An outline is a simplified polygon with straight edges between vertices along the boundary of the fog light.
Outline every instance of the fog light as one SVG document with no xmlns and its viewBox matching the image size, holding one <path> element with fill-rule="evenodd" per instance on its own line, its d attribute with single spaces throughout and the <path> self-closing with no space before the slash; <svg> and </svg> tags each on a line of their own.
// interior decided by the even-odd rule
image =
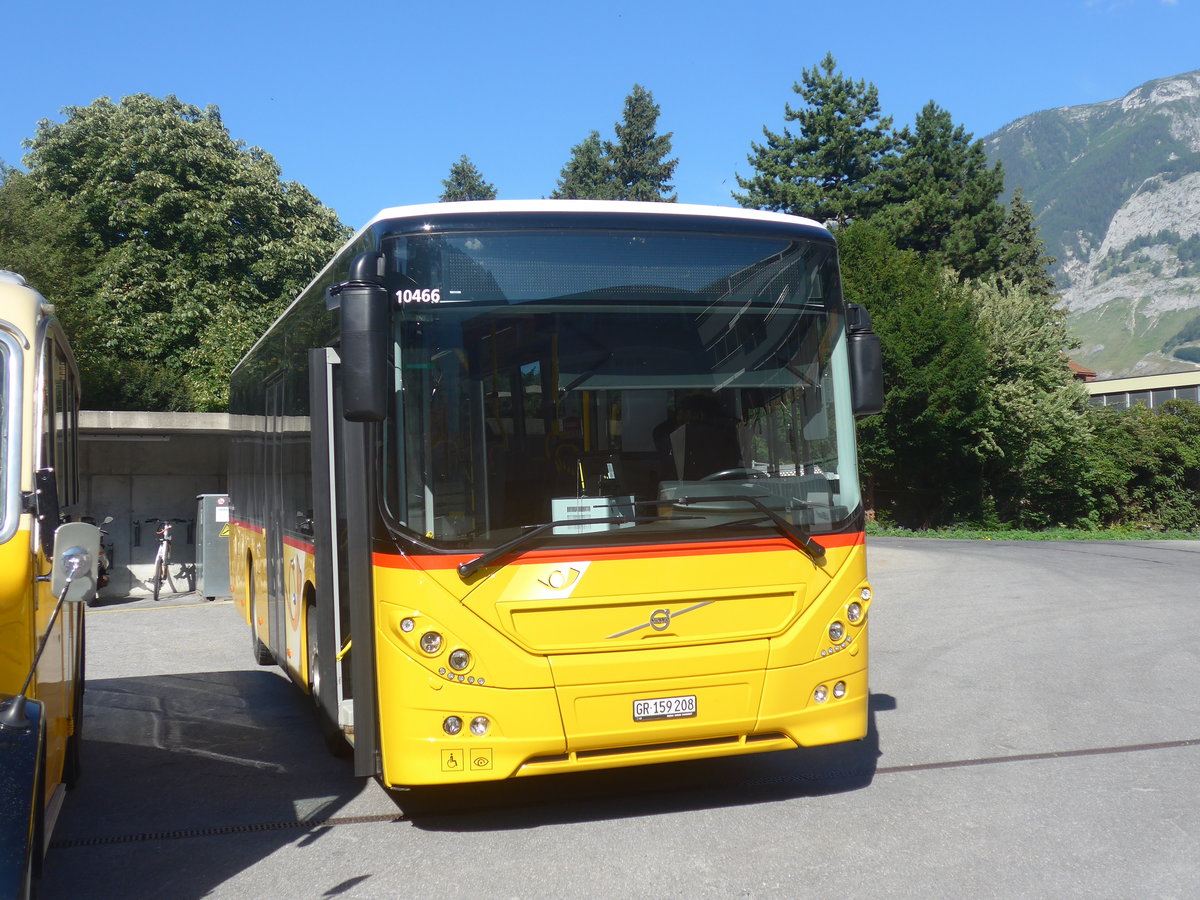
<svg viewBox="0 0 1200 900">
<path fill-rule="evenodd" d="M 489 721 L 486 717 L 480 716 L 473 719 L 470 725 L 471 733 L 477 736 L 482 736 L 486 734 L 489 728 Z"/>
<path fill-rule="evenodd" d="M 841 641 L 845 635 L 845 626 L 840 621 L 836 621 L 829 626 L 829 637 L 832 642 L 837 643 Z"/>
<path fill-rule="evenodd" d="M 833 686 L 833 696 L 835 699 L 839 699 L 845 696 L 846 692 L 846 686 L 845 682 L 839 681 Z"/>
<path fill-rule="evenodd" d="M 400 626 L 401 630 L 406 633 L 409 633 L 413 631 L 415 627 L 415 621 L 411 618 L 407 617 L 401 620 Z"/>
<path fill-rule="evenodd" d="M 458 649 L 450 653 L 449 660 L 450 667 L 456 671 L 463 671 L 470 665 L 470 655 L 466 650 Z"/>
<path fill-rule="evenodd" d="M 447 735 L 456 735 L 460 733 L 463 725 L 462 719 L 457 716 L 449 716 L 444 720 L 442 728 Z"/>
<path fill-rule="evenodd" d="M 825 685 L 821 685 L 814 691 L 814 699 L 819 703 L 824 703 L 828 697 L 828 690 Z"/>
<path fill-rule="evenodd" d="M 443 639 L 439 633 L 431 631 L 423 634 L 420 640 L 420 646 L 423 651 L 431 655 L 438 653 L 442 647 Z"/>
<path fill-rule="evenodd" d="M 851 624 L 855 624 L 861 620 L 862 614 L 862 605 L 857 601 L 852 601 L 847 608 L 847 618 Z"/>
</svg>

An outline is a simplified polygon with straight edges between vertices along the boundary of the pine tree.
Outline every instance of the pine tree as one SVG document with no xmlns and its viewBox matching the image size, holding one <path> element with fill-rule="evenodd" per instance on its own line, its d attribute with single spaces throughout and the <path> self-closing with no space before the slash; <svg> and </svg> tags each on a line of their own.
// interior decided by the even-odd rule
<svg viewBox="0 0 1200 900">
<path fill-rule="evenodd" d="M 605 148 L 598 132 L 593 130 L 586 139 L 572 148 L 571 157 L 561 171 L 557 189 L 549 196 L 555 199 L 613 199 L 616 194 L 615 178 L 610 161 L 605 152 Z"/>
<path fill-rule="evenodd" d="M 443 180 L 444 191 L 439 198 L 441 202 L 484 200 L 494 200 L 498 196 L 494 186 L 484 180 L 482 174 L 465 153 L 451 167 L 448 177 Z"/>
<path fill-rule="evenodd" d="M 1011 285 L 1024 285 L 1033 295 L 1054 296 L 1057 292 L 1056 284 L 1047 272 L 1056 260 L 1045 254 L 1045 246 L 1040 236 L 1031 205 L 1024 200 L 1022 189 L 1018 186 L 1010 203 L 1008 213 L 1000 229 L 998 249 L 1001 274 Z"/>
<path fill-rule="evenodd" d="M 656 131 L 660 107 L 654 102 L 652 93 L 636 83 L 625 100 L 622 120 L 615 124 L 616 142 L 605 142 L 603 149 L 611 171 L 615 198 L 623 200 L 675 202 L 676 198 L 670 183 L 679 159 L 666 159 L 671 151 L 671 133 L 659 135 Z"/>
<path fill-rule="evenodd" d="M 801 82 L 793 84 L 793 91 L 801 96 L 805 104 L 797 110 L 785 103 L 785 121 L 799 123 L 796 135 L 785 127 L 780 134 L 763 127 L 766 143 L 751 145 L 754 152 L 747 157 L 756 174 L 748 178 L 736 176 L 739 186 L 747 193 L 732 195 L 744 207 L 780 211 L 843 225 L 873 213 L 883 202 L 879 181 L 885 160 L 893 153 L 895 139 L 891 131 L 892 119 L 881 116 L 877 87 L 861 80 L 854 82 L 836 70 L 836 59 L 828 53 L 818 66 L 802 71 Z"/>
<path fill-rule="evenodd" d="M 999 164 L 990 167 L 981 141 L 972 141 L 972 135 L 954 124 L 949 113 L 930 101 L 918 115 L 914 129 L 904 128 L 899 134 L 899 156 L 889 163 L 886 174 L 887 204 L 875 221 L 889 232 L 899 247 L 932 255 L 967 279 L 999 270 L 998 236 L 1006 211 L 997 199 L 1003 190 L 1003 175 Z"/>
</svg>

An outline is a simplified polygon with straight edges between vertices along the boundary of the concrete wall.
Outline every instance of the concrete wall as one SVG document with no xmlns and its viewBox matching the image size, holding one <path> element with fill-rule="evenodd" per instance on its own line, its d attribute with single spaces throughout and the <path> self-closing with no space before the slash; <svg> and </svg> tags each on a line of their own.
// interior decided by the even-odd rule
<svg viewBox="0 0 1200 900">
<path fill-rule="evenodd" d="M 80 418 L 80 459 L 82 510 L 99 521 L 110 515 L 115 520 L 105 528 L 114 547 L 114 570 L 111 582 L 100 596 L 123 596 L 147 592 L 157 546 L 156 525 L 147 518 L 180 518 L 188 522 L 175 524 L 171 570 L 175 589 L 186 592 L 195 586 L 185 577 L 177 577 L 181 567 L 196 563 L 195 524 L 198 494 L 226 492 L 229 440 L 226 414 L 189 414 L 82 411 Z"/>
</svg>

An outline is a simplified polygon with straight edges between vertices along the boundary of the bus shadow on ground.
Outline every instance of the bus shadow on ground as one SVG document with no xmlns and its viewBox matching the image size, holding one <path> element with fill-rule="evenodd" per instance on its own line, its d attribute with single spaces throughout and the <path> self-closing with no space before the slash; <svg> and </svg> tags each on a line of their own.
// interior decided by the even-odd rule
<svg viewBox="0 0 1200 900">
<path fill-rule="evenodd" d="M 876 714 L 897 709 L 896 699 L 886 694 L 872 694 L 869 703 L 868 734 L 862 741 L 786 751 L 562 775 L 550 775 L 479 784 L 394 792 L 395 801 L 415 827 L 427 830 L 465 832 L 534 828 L 546 825 L 645 816 L 836 794 L 866 788 L 874 778 L 881 750 Z"/>
<path fill-rule="evenodd" d="M 332 817 L 364 790 L 366 783 L 326 751 L 306 699 L 275 671 L 263 670 L 120 678 L 88 682 L 85 698 L 83 778 L 68 798 L 54 833 L 39 896 L 46 898 L 93 896 L 148 897 L 202 897 L 229 878 L 311 830 L 304 822 Z"/>
</svg>

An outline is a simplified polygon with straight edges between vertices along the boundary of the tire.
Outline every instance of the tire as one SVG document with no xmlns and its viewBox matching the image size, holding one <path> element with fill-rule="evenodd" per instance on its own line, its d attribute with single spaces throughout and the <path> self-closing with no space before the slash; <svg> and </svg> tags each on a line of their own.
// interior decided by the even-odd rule
<svg viewBox="0 0 1200 900">
<path fill-rule="evenodd" d="M 155 569 L 153 581 L 153 599 L 156 603 L 159 599 L 162 582 L 162 567 L 156 556 Z"/>
<path fill-rule="evenodd" d="M 255 585 L 252 561 L 248 557 L 247 566 L 247 576 L 248 612 L 250 623 L 250 630 L 252 641 L 252 650 L 256 663 L 261 666 L 273 665 L 275 660 L 270 650 L 258 637 L 255 625 L 256 608 L 255 599 Z"/>
<path fill-rule="evenodd" d="M 274 664 L 275 660 L 270 650 L 258 637 L 253 625 L 251 625 L 252 649 L 256 663 L 261 666 L 269 666 Z"/>
<path fill-rule="evenodd" d="M 321 707 L 320 701 L 321 683 L 319 668 L 319 656 L 315 632 L 316 610 L 315 603 L 310 600 L 306 605 L 305 621 L 307 668 L 310 698 L 319 711 Z"/>
<path fill-rule="evenodd" d="M 352 749 L 338 725 L 328 717 L 321 704 L 321 696 L 324 689 L 319 672 L 319 654 L 315 632 L 316 610 L 315 598 L 310 593 L 306 606 L 306 647 L 310 696 L 320 732 L 328 752 L 336 758 L 348 758 L 352 753 Z"/>
</svg>

